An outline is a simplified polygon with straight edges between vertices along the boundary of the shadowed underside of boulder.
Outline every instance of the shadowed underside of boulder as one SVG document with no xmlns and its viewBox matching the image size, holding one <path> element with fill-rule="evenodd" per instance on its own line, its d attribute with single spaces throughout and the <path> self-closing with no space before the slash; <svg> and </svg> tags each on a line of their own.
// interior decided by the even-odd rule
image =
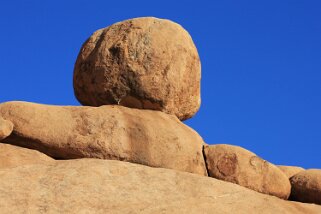
<svg viewBox="0 0 321 214">
<path fill-rule="evenodd" d="M 301 202 L 321 204 L 321 170 L 319 169 L 311 169 L 303 171 L 302 171 L 296 174 L 290 178 L 291 183 L 292 187 L 291 196 L 290 198 L 293 200 L 299 201 Z"/>
</svg>

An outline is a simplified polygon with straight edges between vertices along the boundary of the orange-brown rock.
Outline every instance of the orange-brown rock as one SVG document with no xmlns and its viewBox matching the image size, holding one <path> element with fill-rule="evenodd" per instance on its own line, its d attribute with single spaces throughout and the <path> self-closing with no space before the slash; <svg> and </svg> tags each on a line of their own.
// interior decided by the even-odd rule
<svg viewBox="0 0 321 214">
<path fill-rule="evenodd" d="M 11 122 L 0 117 L 0 140 L 1 140 L 9 136 L 13 130 L 13 126 L 12 122 Z"/>
<path fill-rule="evenodd" d="M 132 213 L 193 213 L 197 214 L 228 213 L 246 214 L 251 213 L 269 214 L 273 213 L 292 214 L 321 214 L 321 206 L 288 201 L 283 200 L 256 192 L 234 184 L 203 176 L 166 169 L 155 168 L 118 161 L 86 159 L 58 161 L 48 165 L 32 165 L 0 170 L 0 201 L 1 213 L 111 213 L 115 214 Z"/>
<path fill-rule="evenodd" d="M 198 110 L 200 106 L 200 86 L 201 68 L 200 61 L 197 50 L 188 32 L 179 25 L 169 20 L 147 17 L 132 19 L 117 23 L 93 33 L 90 37 L 83 45 L 77 59 L 74 70 L 74 90 L 77 98 L 83 105 L 97 106 L 109 104 L 117 104 L 133 108 L 157 110 L 176 115 L 179 119 L 184 120 L 193 116 Z"/>
<path fill-rule="evenodd" d="M 35 164 L 39 164 L 48 163 L 53 161 L 55 160 L 35 150 L 28 149 L 15 146 L 6 144 L 0 143 L 0 169 L 3 168 L 10 168 L 19 166 L 24 165 Z"/>
<path fill-rule="evenodd" d="M 22 102 L 9 102 L 0 104 L 0 116 L 10 121 L 14 124 L 14 130 L 12 134 L 3 140 L 4 142 L 38 150 L 55 158 L 68 159 L 89 157 L 94 158 L 123 160 L 155 167 L 160 167 L 206 175 L 206 171 L 204 159 L 202 153 L 203 140 L 195 131 L 185 125 L 174 116 L 159 111 L 132 109 L 120 106 L 83 107 L 83 106 L 74 107 L 70 106 L 52 106 Z"/>
<path fill-rule="evenodd" d="M 305 169 L 301 167 L 293 166 L 278 165 L 278 168 L 282 170 L 288 178 L 290 178 L 294 175 L 300 172 L 305 170 Z"/>
<path fill-rule="evenodd" d="M 253 153 L 240 147 L 229 145 L 221 144 L 217 145 L 205 146 L 204 151 L 208 172 L 209 176 L 222 180 L 238 184 L 253 190 L 263 193 L 279 197 L 279 198 L 286 199 L 289 197 L 291 188 L 289 180 L 283 172 L 274 165 L 262 159 Z"/>
<path fill-rule="evenodd" d="M 298 173 L 292 177 L 290 179 L 292 187 L 291 195 L 291 199 L 294 200 L 302 202 L 311 203 L 321 204 L 321 170 L 319 169 L 310 169 Z"/>
</svg>

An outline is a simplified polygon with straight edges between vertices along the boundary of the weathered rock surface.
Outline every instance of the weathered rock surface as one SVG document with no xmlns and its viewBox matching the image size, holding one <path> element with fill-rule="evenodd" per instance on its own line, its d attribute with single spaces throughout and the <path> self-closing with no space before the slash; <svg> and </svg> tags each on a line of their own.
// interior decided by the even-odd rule
<svg viewBox="0 0 321 214">
<path fill-rule="evenodd" d="M 106 28 L 96 31 L 83 45 L 78 56 L 75 66 L 74 73 L 74 88 L 77 99 L 84 105 L 98 106 L 108 104 L 119 104 L 124 106 L 142 109 L 150 109 L 162 111 L 170 114 L 174 114 L 182 120 L 192 117 L 198 110 L 200 106 L 200 87 L 201 67 L 197 50 L 188 32 L 179 25 L 171 21 L 149 17 L 128 20 L 114 24 Z"/>
<path fill-rule="evenodd" d="M 0 140 L 1 140 L 9 136 L 13 130 L 13 126 L 12 122 L 11 122 L 0 117 Z"/>
<path fill-rule="evenodd" d="M 301 202 L 312 203 L 321 204 L 321 170 L 319 169 L 311 169 L 300 172 L 292 177 L 291 177 L 290 181 L 292 186 L 291 197 L 292 200 L 296 200 Z"/>
<path fill-rule="evenodd" d="M 19 166 L 23 165 L 36 164 L 40 164 L 52 162 L 55 160 L 35 150 L 28 149 L 1 143 L 0 141 L 0 169 L 3 168 L 10 168 Z"/>
<path fill-rule="evenodd" d="M 257 213 L 263 214 L 267 213 L 298 214 L 312 214 L 321 212 L 321 207 L 317 205 L 286 201 L 270 196 L 258 193 L 234 184 L 199 175 L 165 169 L 155 168 L 118 161 L 86 159 L 79 160 L 57 161 L 49 165 L 31 165 L 14 168 L 9 170 L 5 169 L 0 170 L 0 201 L 1 213 L 123 213 L 236 213 L 240 214 Z"/>
<path fill-rule="evenodd" d="M 205 146 L 204 151 L 208 172 L 209 176 L 222 180 L 238 184 L 256 191 L 278 197 L 286 200 L 290 194 L 291 188 L 289 180 L 282 171 L 272 164 L 262 159 L 253 153 L 247 150 L 237 146 L 220 144 L 220 145 Z"/>
<path fill-rule="evenodd" d="M 3 140 L 6 143 L 17 145 L 38 150 L 46 154 L 56 158 L 68 159 L 90 157 L 90 158 L 113 159 L 137 163 L 155 167 L 160 167 L 206 175 L 206 171 L 204 159 L 202 153 L 203 140 L 195 131 L 182 123 L 174 116 L 158 111 L 131 109 L 120 106 L 85 107 L 57 106 L 52 106 L 22 102 L 9 102 L 0 104 L 0 116 L 10 121 L 14 124 L 14 131 L 10 136 Z"/>
<path fill-rule="evenodd" d="M 305 170 L 305 169 L 301 167 L 293 166 L 278 165 L 278 168 L 282 170 L 288 178 L 290 178 L 294 175 L 300 172 Z"/>
</svg>

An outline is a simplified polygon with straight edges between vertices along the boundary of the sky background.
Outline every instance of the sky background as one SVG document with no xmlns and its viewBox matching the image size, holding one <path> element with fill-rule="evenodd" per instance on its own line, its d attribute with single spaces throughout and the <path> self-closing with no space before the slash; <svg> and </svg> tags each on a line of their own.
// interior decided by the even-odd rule
<svg viewBox="0 0 321 214">
<path fill-rule="evenodd" d="M 274 164 L 294 165 L 309 168 L 321 168 L 321 1 L 305 0 L 234 1 L 196 0 L 127 1 L 87 0 L 23 1 L 10 0 L 0 2 L 0 102 L 19 100 L 48 104 L 65 105 L 79 105 L 73 94 L 72 79 L 74 64 L 82 43 L 96 30 L 126 19 L 145 16 L 151 16 L 173 20 L 189 31 L 198 49 L 202 65 L 202 106 L 196 116 L 185 123 L 197 130 L 207 144 L 230 144 L 242 146 Z"/>
</svg>

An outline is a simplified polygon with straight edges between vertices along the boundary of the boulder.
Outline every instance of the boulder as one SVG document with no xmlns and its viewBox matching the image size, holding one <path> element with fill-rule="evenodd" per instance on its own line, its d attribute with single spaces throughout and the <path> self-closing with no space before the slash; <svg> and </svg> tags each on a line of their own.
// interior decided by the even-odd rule
<svg viewBox="0 0 321 214">
<path fill-rule="evenodd" d="M 157 110 L 176 115 L 179 119 L 184 120 L 193 116 L 198 110 L 200 106 L 200 88 L 201 68 L 200 61 L 197 50 L 189 34 L 180 25 L 168 20 L 149 17 L 131 19 L 120 22 L 94 32 L 87 41 L 83 44 L 75 64 L 74 73 L 74 89 L 76 97 L 82 105 L 98 106 L 110 104 L 118 104 L 124 106 L 133 108 Z"/>
<path fill-rule="evenodd" d="M 206 171 L 204 159 L 202 154 L 203 140 L 195 131 L 185 125 L 174 116 L 159 111 L 132 109 L 120 106 L 82 107 L 84 106 L 53 106 L 22 102 L 9 102 L 0 104 L 0 116 L 10 121 L 14 124 L 14 130 L 12 134 L 3 141 L 7 143 L 38 150 L 52 157 L 60 159 L 89 158 L 95 158 L 119 160 L 142 164 L 150 166 L 167 168 L 199 174 L 206 175 Z"/>
<path fill-rule="evenodd" d="M 286 200 L 289 197 L 291 188 L 289 180 L 282 171 L 272 164 L 262 159 L 253 153 L 247 150 L 237 146 L 227 145 L 222 144 L 218 145 L 205 146 L 204 152 L 209 176 L 222 180 L 234 183 L 262 193 L 272 195 Z"/>
<path fill-rule="evenodd" d="M 28 149 L 15 146 L 6 144 L 0 143 L 0 169 L 3 168 L 10 168 L 19 166 L 23 165 L 36 164 L 41 164 L 53 162 L 54 160 L 46 155 L 35 150 Z"/>
<path fill-rule="evenodd" d="M 13 126 L 12 122 L 11 122 L 0 117 L 0 140 L 1 140 L 9 136 L 13 130 Z"/>
<path fill-rule="evenodd" d="M 288 178 L 290 178 L 294 175 L 300 172 L 305 170 L 305 169 L 301 167 L 293 166 L 278 165 L 278 168 L 282 170 Z"/>
<path fill-rule="evenodd" d="M 302 202 L 311 203 L 321 204 L 321 170 L 319 169 L 310 169 L 308 170 L 302 171 L 291 177 L 290 181 L 291 181 L 292 188 L 291 195 L 291 199 L 294 200 Z"/>
<path fill-rule="evenodd" d="M 268 195 L 261 194 L 234 184 L 203 176 L 166 169 L 155 168 L 119 161 L 91 159 L 80 159 L 76 160 L 58 161 L 48 165 L 32 165 L 0 170 L 0 201 L 1 213 L 112 213 L 116 214 L 131 213 L 231 213 L 245 214 L 252 213 L 268 214 L 272 213 L 293 214 L 321 214 L 321 206 L 282 200 Z"/>
</svg>

